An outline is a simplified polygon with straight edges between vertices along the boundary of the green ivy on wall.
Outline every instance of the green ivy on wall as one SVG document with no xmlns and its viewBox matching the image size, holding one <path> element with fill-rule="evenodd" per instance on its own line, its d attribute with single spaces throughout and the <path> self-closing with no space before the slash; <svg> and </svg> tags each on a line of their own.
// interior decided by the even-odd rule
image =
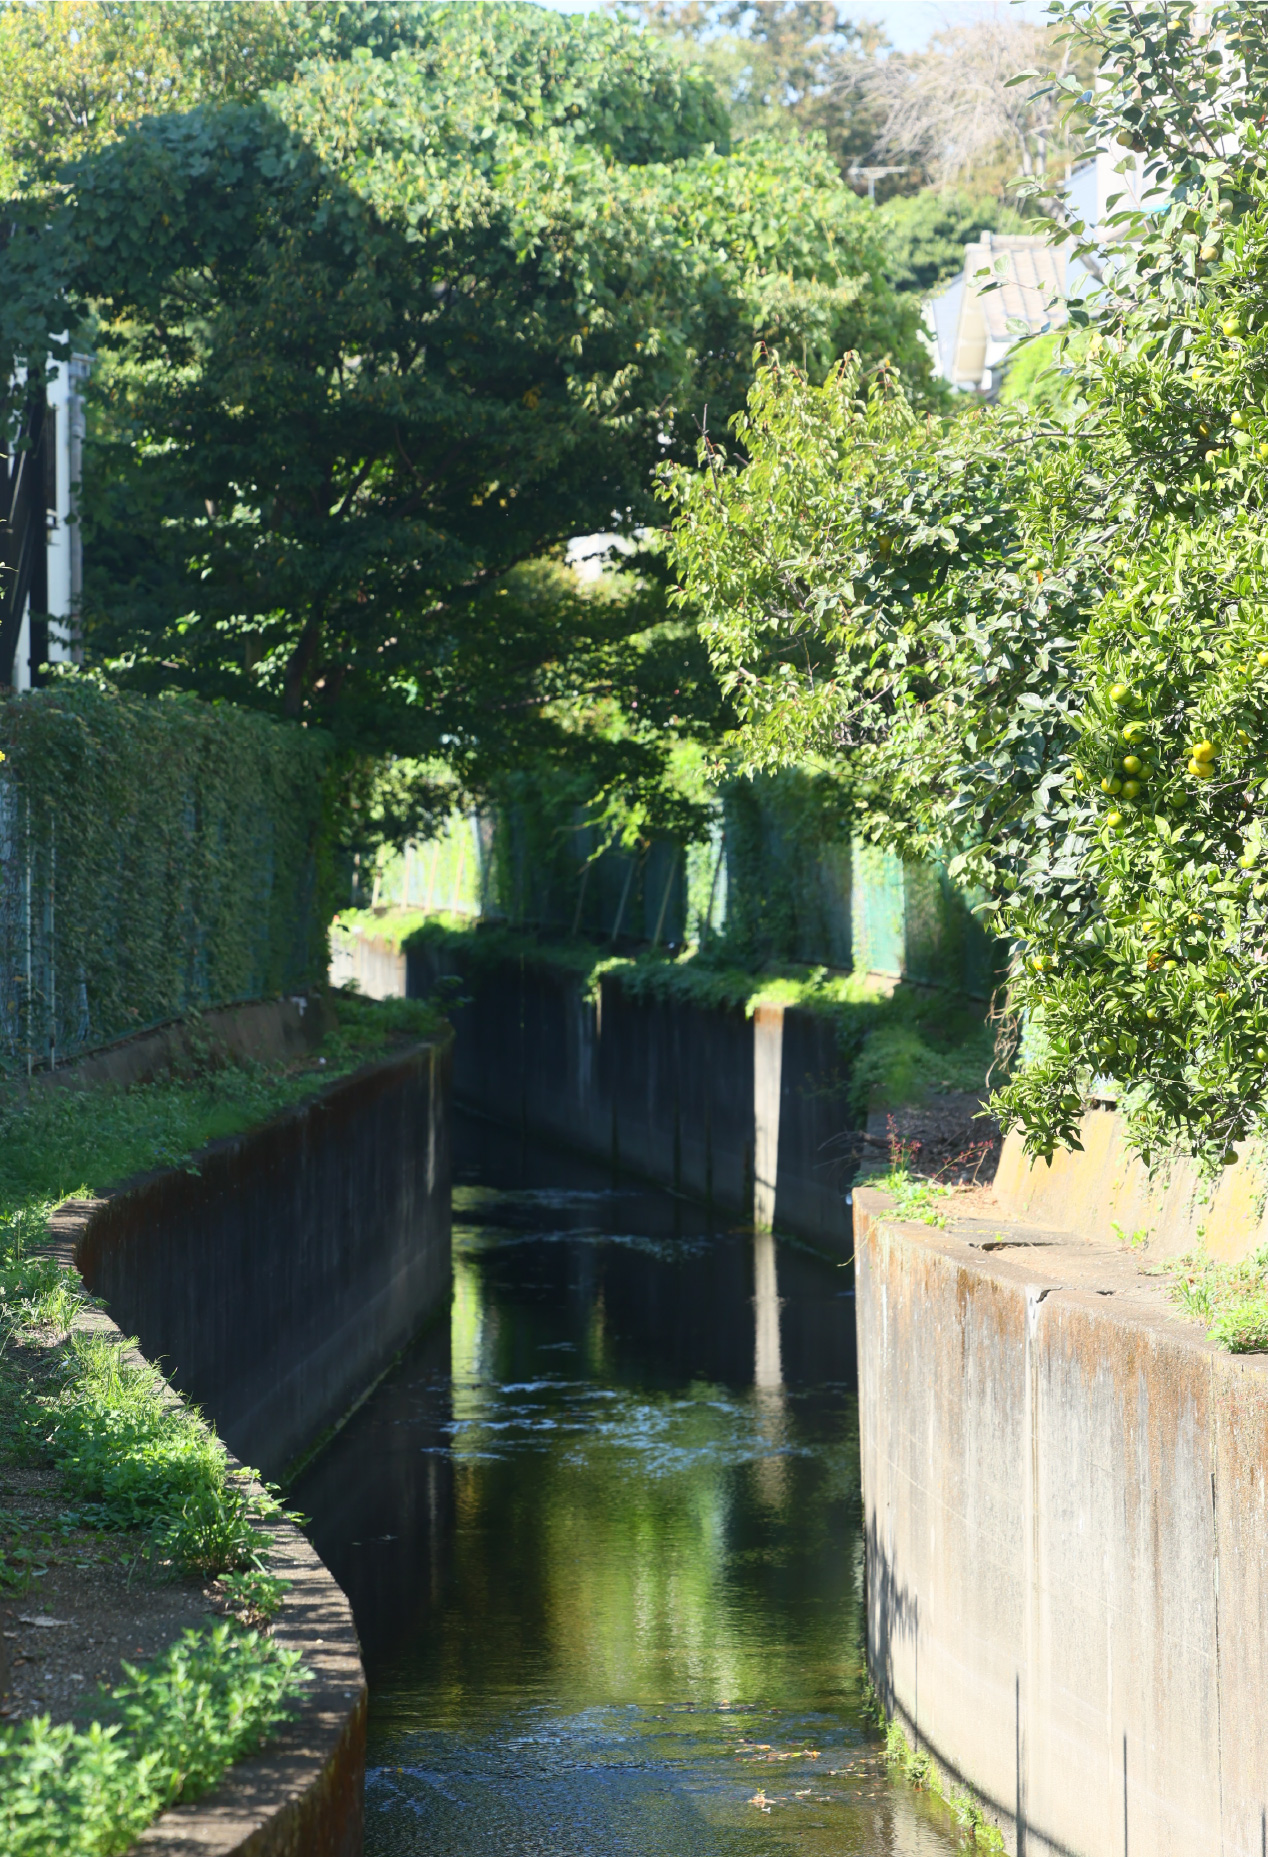
<svg viewBox="0 0 1268 1857">
<path fill-rule="evenodd" d="M 199 1007 L 296 989 L 323 979 L 332 888 L 325 813 L 326 744 L 322 736 L 226 706 L 177 697 L 151 699 L 108 692 L 87 684 L 64 684 L 0 702 L 0 1067 L 11 1073 L 45 1065 Z"/>
</svg>

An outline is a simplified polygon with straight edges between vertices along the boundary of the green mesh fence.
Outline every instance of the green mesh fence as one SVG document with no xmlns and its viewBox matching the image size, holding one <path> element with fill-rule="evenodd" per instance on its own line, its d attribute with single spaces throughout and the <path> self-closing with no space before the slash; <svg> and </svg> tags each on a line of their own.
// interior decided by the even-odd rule
<svg viewBox="0 0 1268 1857">
<path fill-rule="evenodd" d="M 730 784 L 718 797 L 710 836 L 685 848 L 661 839 L 631 850 L 605 847 L 581 808 L 519 800 L 486 815 L 455 815 L 443 836 L 385 860 L 376 877 L 373 900 L 381 904 L 507 921 L 553 933 L 584 933 L 599 941 L 634 940 L 666 945 L 724 939 L 737 958 L 754 962 L 778 960 L 876 972 L 988 997 L 996 983 L 996 945 L 941 867 L 907 861 L 858 839 L 838 791 L 828 783 L 795 773 Z"/>
<path fill-rule="evenodd" d="M 324 974 L 331 885 L 323 880 L 323 776 L 328 749 L 320 736 L 222 705 L 181 698 L 148 699 L 66 684 L 0 701 L 0 1013 L 0 1066 L 10 1073 L 44 1067 L 195 1008 L 300 989 Z"/>
</svg>

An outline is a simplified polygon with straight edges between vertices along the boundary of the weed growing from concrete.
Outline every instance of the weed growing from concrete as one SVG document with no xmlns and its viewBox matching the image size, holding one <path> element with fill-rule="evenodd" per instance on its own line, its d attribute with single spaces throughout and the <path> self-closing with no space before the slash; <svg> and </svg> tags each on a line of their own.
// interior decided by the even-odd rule
<svg viewBox="0 0 1268 1857">
<path fill-rule="evenodd" d="M 975 1844 L 987 1851 L 1003 1852 L 1005 1848 L 1000 1830 L 988 1822 L 978 1801 L 967 1791 L 947 1784 L 939 1766 L 927 1753 L 913 1749 L 898 1721 L 889 1720 L 885 1725 L 885 1759 L 892 1769 L 898 1771 L 914 1786 L 930 1791 L 946 1805 L 959 1825 L 970 1834 Z"/>
<path fill-rule="evenodd" d="M 1225 1263 L 1212 1259 L 1203 1251 L 1193 1251 L 1163 1267 L 1172 1299 L 1190 1316 L 1206 1324 L 1208 1337 L 1232 1353 L 1268 1351 L 1268 1246 L 1238 1263 Z"/>
<path fill-rule="evenodd" d="M 943 1202 L 950 1197 L 951 1189 L 935 1179 L 914 1172 L 912 1164 L 920 1143 L 903 1141 L 897 1134 L 894 1118 L 889 1117 L 890 1166 L 888 1171 L 868 1179 L 866 1184 L 892 1197 L 897 1217 L 938 1227 L 946 1227 L 947 1217 Z"/>
<path fill-rule="evenodd" d="M 913 1174 L 905 1167 L 891 1167 L 888 1172 L 869 1179 L 866 1184 L 887 1194 L 894 1200 L 894 1212 L 899 1218 L 942 1228 L 948 1223 L 944 1203 L 951 1190 L 923 1176 Z"/>
</svg>

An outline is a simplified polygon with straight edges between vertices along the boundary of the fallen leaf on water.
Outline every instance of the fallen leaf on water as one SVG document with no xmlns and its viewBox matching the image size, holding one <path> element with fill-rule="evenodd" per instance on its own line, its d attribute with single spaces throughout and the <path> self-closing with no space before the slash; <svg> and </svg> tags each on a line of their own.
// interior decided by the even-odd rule
<svg viewBox="0 0 1268 1857">
<path fill-rule="evenodd" d="M 750 1804 L 765 1812 L 770 1813 L 774 1801 L 768 1800 L 763 1789 L 749 1800 Z"/>
</svg>

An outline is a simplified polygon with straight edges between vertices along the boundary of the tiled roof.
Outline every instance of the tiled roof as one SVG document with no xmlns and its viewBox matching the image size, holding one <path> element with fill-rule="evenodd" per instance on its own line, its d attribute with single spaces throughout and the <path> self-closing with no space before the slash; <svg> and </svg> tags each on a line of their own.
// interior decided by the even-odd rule
<svg viewBox="0 0 1268 1857">
<path fill-rule="evenodd" d="M 988 340 L 1007 343 L 1015 338 L 1008 326 L 1010 319 L 1023 319 L 1032 333 L 1065 322 L 1066 259 L 1064 251 L 1049 244 L 1046 237 L 995 235 L 988 232 L 965 249 L 965 278 L 975 295 L 988 280 L 975 278 L 978 272 L 989 271 L 1003 286 L 978 298 Z"/>
</svg>

